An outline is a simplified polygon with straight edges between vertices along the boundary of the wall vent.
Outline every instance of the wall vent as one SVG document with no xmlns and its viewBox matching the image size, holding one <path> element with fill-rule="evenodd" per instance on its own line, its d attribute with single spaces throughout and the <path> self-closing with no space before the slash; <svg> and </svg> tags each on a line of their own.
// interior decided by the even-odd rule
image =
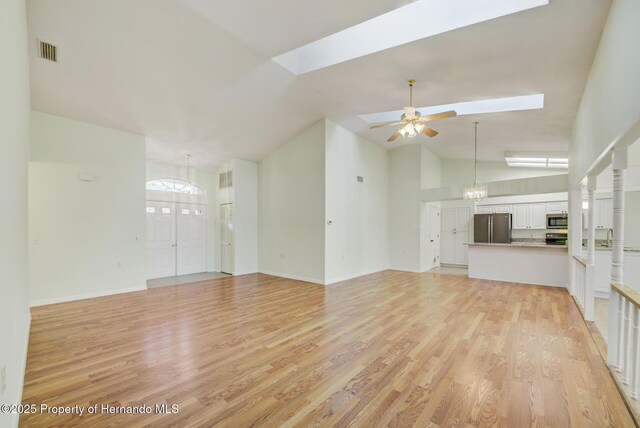
<svg viewBox="0 0 640 428">
<path fill-rule="evenodd" d="M 233 178 L 232 171 L 229 171 L 219 174 L 219 188 L 221 189 L 231 187 L 233 186 Z"/>
<path fill-rule="evenodd" d="M 55 62 L 57 62 L 57 47 L 47 42 L 39 41 L 39 56 L 44 59 Z"/>
</svg>

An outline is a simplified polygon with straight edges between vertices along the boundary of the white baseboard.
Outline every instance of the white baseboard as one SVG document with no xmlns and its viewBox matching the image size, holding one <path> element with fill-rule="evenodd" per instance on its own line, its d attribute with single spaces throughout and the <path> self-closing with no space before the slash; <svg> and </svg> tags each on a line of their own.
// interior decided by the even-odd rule
<svg viewBox="0 0 640 428">
<path fill-rule="evenodd" d="M 147 286 L 141 286 L 139 287 L 133 287 L 124 289 L 110 290 L 84 294 L 47 299 L 38 300 L 30 302 L 30 306 L 34 307 L 52 304 L 81 300 L 112 295 L 147 290 Z"/>
<path fill-rule="evenodd" d="M 282 273 L 263 270 L 259 270 L 259 273 L 291 279 L 308 282 L 323 285 L 325 285 L 323 280 L 321 280 L 314 278 L 300 276 L 287 274 Z"/>
<path fill-rule="evenodd" d="M 364 272 L 356 274 L 346 275 L 341 277 L 330 279 L 332 280 L 325 281 L 325 285 L 335 284 L 336 283 L 352 279 L 371 274 L 383 271 L 389 269 L 386 267 L 384 268 L 379 268 Z"/>
</svg>

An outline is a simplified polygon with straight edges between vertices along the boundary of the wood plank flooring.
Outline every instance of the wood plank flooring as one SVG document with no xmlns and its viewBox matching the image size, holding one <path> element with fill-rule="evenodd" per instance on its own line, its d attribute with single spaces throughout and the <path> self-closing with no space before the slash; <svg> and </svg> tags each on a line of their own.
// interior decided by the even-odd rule
<svg viewBox="0 0 640 428">
<path fill-rule="evenodd" d="M 83 426 L 225 426 L 234 427 L 257 426 L 402 426 L 435 427 L 467 426 L 632 427 L 633 422 L 576 307 L 564 289 L 475 280 L 456 276 L 385 271 L 326 287 L 261 274 L 210 280 L 187 286 L 165 287 L 146 291 L 34 308 L 23 402 L 59 406 L 110 404 L 118 406 L 177 404 L 180 412 L 172 414 L 21 415 L 21 427 Z"/>
</svg>

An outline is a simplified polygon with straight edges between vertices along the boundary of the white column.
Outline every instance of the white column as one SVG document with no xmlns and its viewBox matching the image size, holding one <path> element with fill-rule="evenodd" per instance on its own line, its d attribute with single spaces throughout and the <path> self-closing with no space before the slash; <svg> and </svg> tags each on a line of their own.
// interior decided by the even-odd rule
<svg viewBox="0 0 640 428">
<path fill-rule="evenodd" d="M 588 217 L 587 226 L 588 230 L 587 253 L 587 259 L 589 264 L 595 264 L 595 193 L 597 185 L 596 175 L 590 175 L 588 178 L 587 192 L 588 196 Z"/>
<path fill-rule="evenodd" d="M 627 147 L 621 147 L 613 150 L 613 230 L 612 253 L 612 259 L 611 282 L 615 284 L 624 284 L 624 271 L 623 267 L 624 259 L 624 218 L 625 196 L 625 173 L 627 166 Z"/>
</svg>

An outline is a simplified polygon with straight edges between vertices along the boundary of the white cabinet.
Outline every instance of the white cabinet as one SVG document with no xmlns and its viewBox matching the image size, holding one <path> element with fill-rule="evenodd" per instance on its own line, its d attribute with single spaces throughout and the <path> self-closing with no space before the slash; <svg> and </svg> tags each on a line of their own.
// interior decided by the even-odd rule
<svg viewBox="0 0 640 428">
<path fill-rule="evenodd" d="M 442 210 L 441 261 L 444 264 L 467 265 L 467 246 L 469 230 L 470 212 L 468 208 L 446 208 Z"/>
<path fill-rule="evenodd" d="M 559 201 L 557 202 L 550 202 L 546 203 L 546 213 L 549 214 L 559 214 L 568 213 L 568 202 L 564 201 Z"/>
<path fill-rule="evenodd" d="M 613 199 L 597 199 L 595 205 L 595 220 L 597 229 L 609 229 L 613 227 Z"/>
<path fill-rule="evenodd" d="M 532 203 L 530 204 L 517 204 L 513 205 L 513 214 L 512 225 L 513 229 L 546 229 L 546 208 L 544 203 Z"/>
<path fill-rule="evenodd" d="M 487 205 L 485 206 L 477 206 L 476 209 L 476 213 L 479 214 L 493 214 L 494 212 L 494 206 L 492 205 Z"/>
<path fill-rule="evenodd" d="M 508 204 L 503 204 L 499 205 L 486 205 L 476 206 L 476 214 L 482 214 L 505 213 L 512 213 L 512 205 Z"/>
<path fill-rule="evenodd" d="M 545 204 L 541 203 L 534 204 L 529 204 L 529 217 L 531 229 L 546 229 L 546 215 Z"/>
<path fill-rule="evenodd" d="M 513 208 L 512 229 L 529 229 L 528 210 L 528 204 L 515 204 Z"/>
<path fill-rule="evenodd" d="M 512 205 L 495 205 L 494 208 L 494 213 L 512 213 Z"/>
</svg>

